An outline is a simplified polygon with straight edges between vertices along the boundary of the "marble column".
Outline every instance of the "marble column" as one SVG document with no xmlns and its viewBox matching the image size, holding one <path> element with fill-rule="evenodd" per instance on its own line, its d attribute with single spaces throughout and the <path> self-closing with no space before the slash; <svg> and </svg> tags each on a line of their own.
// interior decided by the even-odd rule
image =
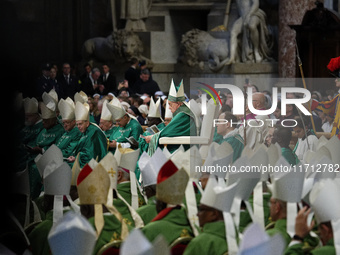
<svg viewBox="0 0 340 255">
<path fill-rule="evenodd" d="M 279 3 L 279 50 L 278 54 L 279 64 L 279 77 L 284 78 L 296 78 L 296 59 L 295 36 L 296 36 L 295 31 L 291 29 L 288 25 L 297 25 L 301 24 L 304 15 L 306 11 L 315 8 L 314 0 L 280 0 Z"/>
</svg>

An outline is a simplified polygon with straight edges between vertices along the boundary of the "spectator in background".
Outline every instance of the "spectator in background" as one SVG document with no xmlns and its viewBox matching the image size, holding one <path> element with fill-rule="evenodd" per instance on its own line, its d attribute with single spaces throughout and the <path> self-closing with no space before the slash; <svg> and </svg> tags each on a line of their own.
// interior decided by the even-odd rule
<svg viewBox="0 0 340 255">
<path fill-rule="evenodd" d="M 50 76 L 51 64 L 47 63 L 44 63 L 41 68 L 42 72 L 41 76 L 37 79 L 36 86 L 36 97 L 38 101 L 41 101 L 42 95 L 44 92 L 48 92 L 47 93 L 52 89 L 52 85 L 50 82 Z"/>
<path fill-rule="evenodd" d="M 85 82 L 87 78 L 89 78 L 91 74 L 92 66 L 88 63 L 87 62 L 84 66 L 84 72 L 80 75 L 80 79 L 81 83 L 84 83 Z"/>
<path fill-rule="evenodd" d="M 117 93 L 116 78 L 111 72 L 110 74 L 110 68 L 107 63 L 102 65 L 103 70 L 103 74 L 100 76 L 99 80 L 100 86 L 99 84 L 99 89 L 100 95 L 106 95 L 110 92 Z"/>
<path fill-rule="evenodd" d="M 299 160 L 302 160 L 304 155 L 307 150 L 310 150 L 315 151 L 318 139 L 311 129 L 308 128 L 309 121 L 308 117 L 303 119 L 299 117 L 295 118 L 297 124 L 296 125 L 293 129 L 298 138 L 298 140 L 294 149 L 294 153 L 298 156 Z"/>
<path fill-rule="evenodd" d="M 119 82 L 116 93 L 114 93 L 118 96 L 119 95 L 119 91 L 124 88 L 124 90 L 125 88 L 127 92 L 128 91 L 130 95 L 131 90 L 130 92 L 128 80 L 124 79 L 126 80 L 123 80 L 119 81 Z"/>
<path fill-rule="evenodd" d="M 131 66 L 129 67 L 125 73 L 124 78 L 127 80 L 130 87 L 131 94 L 132 93 L 137 93 L 137 91 L 135 87 L 135 84 L 139 78 L 139 73 L 137 69 L 137 67 L 139 63 L 137 58 L 132 58 L 130 61 Z"/>
<path fill-rule="evenodd" d="M 63 97 L 65 100 L 68 96 L 69 97 L 73 100 L 74 96 L 75 93 L 80 91 L 80 88 L 79 79 L 75 76 L 71 74 L 71 67 L 69 63 L 63 63 L 62 68 L 62 74 L 57 78 L 59 83 L 60 83 L 63 91 Z"/>
<path fill-rule="evenodd" d="M 323 133 L 324 132 L 326 132 L 331 133 L 332 131 L 334 119 L 334 117 L 327 114 L 323 114 L 325 115 L 325 121 L 322 126 Z"/>
<path fill-rule="evenodd" d="M 64 96 L 62 87 L 58 82 L 57 77 L 56 79 L 57 73 L 57 69 L 54 67 L 52 67 L 50 73 L 50 81 L 52 85 L 52 89 L 54 89 L 55 90 L 57 94 L 59 99 L 63 98 Z"/>
<path fill-rule="evenodd" d="M 150 78 L 150 72 L 148 69 L 144 69 L 141 71 L 140 78 L 135 84 L 136 92 L 142 94 L 147 94 L 150 96 L 154 96 L 155 93 L 160 90 L 159 86 L 158 86 L 157 82 L 156 82 Z"/>
<path fill-rule="evenodd" d="M 95 94 L 96 93 L 100 93 L 100 89 L 99 85 L 101 85 L 99 82 L 99 78 L 101 74 L 100 70 L 97 68 L 93 68 L 93 69 L 90 76 L 86 79 L 82 85 L 82 91 L 83 91 L 89 96 L 91 96 Z"/>
</svg>

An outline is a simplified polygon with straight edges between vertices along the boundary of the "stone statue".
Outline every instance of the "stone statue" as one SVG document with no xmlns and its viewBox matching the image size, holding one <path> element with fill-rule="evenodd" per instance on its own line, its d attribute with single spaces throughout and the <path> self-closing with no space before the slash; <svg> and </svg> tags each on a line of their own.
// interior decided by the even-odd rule
<svg viewBox="0 0 340 255">
<path fill-rule="evenodd" d="M 269 34 L 266 23 L 266 14 L 259 7 L 259 0 L 236 0 L 240 18 L 237 19 L 233 25 L 231 32 L 230 49 L 230 58 L 227 64 L 231 64 L 237 62 L 245 62 L 258 63 L 271 60 L 270 56 L 272 44 L 272 41 L 270 42 Z"/>
<path fill-rule="evenodd" d="M 204 62 L 208 62 L 209 68 L 213 71 L 217 71 L 225 65 L 226 61 L 228 61 L 228 42 L 224 39 L 218 39 L 211 36 L 208 32 L 197 29 L 193 29 L 182 35 L 182 40 L 181 40 L 179 61 L 184 63 L 190 66 L 194 66 L 198 65 L 202 70 L 204 67 Z"/>
<path fill-rule="evenodd" d="M 146 31 L 145 23 L 144 23 L 143 19 L 147 18 L 150 8 L 151 8 L 152 0 L 121 0 L 121 7 L 120 18 L 126 20 L 125 30 L 140 31 Z"/>
<path fill-rule="evenodd" d="M 143 43 L 137 34 L 131 31 L 119 30 L 116 32 L 114 32 L 106 38 L 102 37 L 97 37 L 86 40 L 83 45 L 82 51 L 82 55 L 85 61 L 89 61 L 94 60 L 102 62 L 108 61 L 119 62 L 125 62 L 129 61 L 133 56 L 140 60 L 145 60 L 148 66 L 152 65 L 152 61 L 142 55 L 143 51 Z"/>
</svg>

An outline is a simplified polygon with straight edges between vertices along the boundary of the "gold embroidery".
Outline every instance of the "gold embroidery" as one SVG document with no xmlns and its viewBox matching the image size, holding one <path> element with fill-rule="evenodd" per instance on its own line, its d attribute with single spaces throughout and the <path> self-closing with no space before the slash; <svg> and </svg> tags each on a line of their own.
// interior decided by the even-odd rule
<svg viewBox="0 0 340 255">
<path fill-rule="evenodd" d="M 120 240 L 120 236 L 115 232 L 114 232 L 111 238 L 110 242 L 117 240 Z"/>
<path fill-rule="evenodd" d="M 90 194 L 94 194 L 97 190 L 97 189 L 94 185 L 90 185 L 88 188 L 88 190 Z"/>
<path fill-rule="evenodd" d="M 116 173 L 117 172 L 112 169 L 114 168 L 111 168 L 109 172 L 108 170 L 108 174 L 110 174 L 112 178 L 113 178 Z"/>
<path fill-rule="evenodd" d="M 186 237 L 190 236 L 187 229 L 182 229 L 180 236 L 181 237 Z"/>
</svg>

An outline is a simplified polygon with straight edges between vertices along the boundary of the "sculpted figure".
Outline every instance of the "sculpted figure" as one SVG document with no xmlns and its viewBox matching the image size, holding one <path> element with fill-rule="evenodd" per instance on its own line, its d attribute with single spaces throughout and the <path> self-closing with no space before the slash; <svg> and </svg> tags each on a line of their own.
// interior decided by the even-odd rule
<svg viewBox="0 0 340 255">
<path fill-rule="evenodd" d="M 146 31 L 145 23 L 144 23 L 143 19 L 147 18 L 150 8 L 151 8 L 152 0 L 121 0 L 121 7 L 120 18 L 122 19 L 126 19 L 126 23 L 125 30 L 142 31 Z"/>
<path fill-rule="evenodd" d="M 231 64 L 237 62 L 248 62 L 257 63 L 270 60 L 271 46 L 269 34 L 266 24 L 266 14 L 259 7 L 259 0 L 236 0 L 240 17 L 240 18 L 236 20 L 232 27 L 230 45 L 230 58 L 227 64 Z"/>
</svg>

